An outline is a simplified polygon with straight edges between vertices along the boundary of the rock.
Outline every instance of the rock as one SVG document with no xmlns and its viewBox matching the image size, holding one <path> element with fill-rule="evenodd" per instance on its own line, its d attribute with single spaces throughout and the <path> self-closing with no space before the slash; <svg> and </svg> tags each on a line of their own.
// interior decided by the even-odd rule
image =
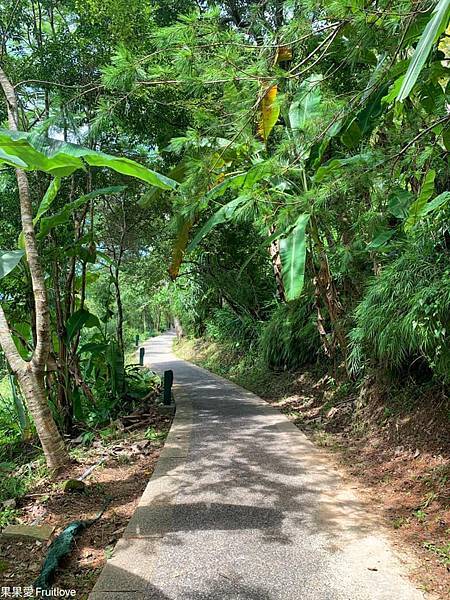
<svg viewBox="0 0 450 600">
<path fill-rule="evenodd" d="M 2 535 L 3 537 L 33 539 L 41 541 L 45 541 L 49 540 L 55 528 L 49 525 L 32 526 L 28 525 L 9 525 L 3 530 Z"/>
<path fill-rule="evenodd" d="M 70 493 L 75 491 L 80 492 L 85 490 L 86 485 L 84 482 L 77 479 L 69 479 L 64 482 L 62 486 L 64 493 Z"/>
<path fill-rule="evenodd" d="M 5 508 L 16 508 L 16 501 L 13 497 L 13 499 L 9 499 L 2 502 L 2 506 Z"/>
</svg>

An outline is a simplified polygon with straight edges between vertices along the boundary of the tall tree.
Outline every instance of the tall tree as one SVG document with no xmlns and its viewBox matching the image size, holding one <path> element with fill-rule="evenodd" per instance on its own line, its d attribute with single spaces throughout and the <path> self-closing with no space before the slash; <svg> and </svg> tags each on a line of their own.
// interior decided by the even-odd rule
<svg viewBox="0 0 450 600">
<path fill-rule="evenodd" d="M 50 324 L 48 298 L 33 222 L 33 214 L 28 177 L 22 169 L 16 169 L 16 175 L 26 256 L 31 278 L 35 308 L 35 325 L 36 337 L 34 353 L 30 361 L 22 359 L 14 343 L 3 309 L 0 304 L 0 342 L 11 367 L 17 378 L 31 413 L 46 457 L 47 465 L 54 470 L 63 466 L 69 458 L 62 439 L 51 413 L 45 390 L 44 380 L 50 349 Z M 13 131 L 19 131 L 19 115 L 17 97 L 14 88 L 3 69 L 0 66 L 0 84 L 6 98 L 9 128 Z"/>
</svg>

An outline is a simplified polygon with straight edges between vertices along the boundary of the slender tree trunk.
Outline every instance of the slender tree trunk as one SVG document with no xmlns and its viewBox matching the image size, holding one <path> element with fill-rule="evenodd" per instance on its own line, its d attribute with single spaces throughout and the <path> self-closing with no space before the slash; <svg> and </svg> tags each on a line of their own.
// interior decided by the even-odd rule
<svg viewBox="0 0 450 600">
<path fill-rule="evenodd" d="M 71 392 L 68 371 L 68 350 L 66 342 L 66 337 L 65 320 L 63 311 L 60 281 L 60 272 L 57 260 L 55 260 L 53 266 L 54 295 L 54 299 L 56 310 L 56 327 L 59 343 L 56 378 L 57 384 L 57 399 L 58 405 L 64 420 L 64 432 L 70 434 L 72 429 L 72 412 Z"/>
<path fill-rule="evenodd" d="M 18 380 L 28 407 L 33 417 L 49 468 L 56 469 L 62 467 L 69 459 L 62 439 L 50 411 L 43 381 L 50 350 L 50 323 L 47 293 L 33 223 L 32 207 L 27 175 L 23 170 L 15 169 L 19 195 L 20 208 L 26 255 L 31 277 L 35 309 L 36 343 L 31 362 L 24 361 L 17 352 L 3 311 L 0 307 L 0 342 L 11 368 Z M 18 131 L 18 107 L 16 93 L 5 73 L 0 66 L 0 83 L 6 98 L 9 128 L 14 131 Z"/>
<path fill-rule="evenodd" d="M 184 335 L 182 326 L 180 320 L 178 316 L 175 316 L 173 320 L 174 322 L 174 326 L 177 338 L 181 338 Z"/>
<path fill-rule="evenodd" d="M 271 258 L 275 279 L 276 283 L 277 293 L 278 297 L 281 302 L 285 302 L 285 295 L 284 286 L 282 278 L 282 269 L 280 253 L 279 248 L 279 240 L 273 240 L 270 244 L 269 251 Z M 272 236 L 275 231 L 275 225 L 269 229 L 269 235 Z"/>
<path fill-rule="evenodd" d="M 112 276 L 115 293 L 115 299 L 116 301 L 117 313 L 116 332 L 118 344 L 121 353 L 124 353 L 123 326 L 124 319 L 123 316 L 123 308 L 121 296 L 120 285 L 120 279 L 119 281 L 120 273 L 119 266 L 116 266 L 113 273 L 112 266 L 110 270 Z"/>
<path fill-rule="evenodd" d="M 26 369 L 16 373 L 22 392 L 26 400 L 28 408 L 33 417 L 37 432 L 46 458 L 47 466 L 51 469 L 59 469 L 65 462 L 66 452 L 63 440 L 58 430 L 50 410 L 46 396 L 43 378 L 40 374 L 34 372 L 30 369 Z"/>
</svg>

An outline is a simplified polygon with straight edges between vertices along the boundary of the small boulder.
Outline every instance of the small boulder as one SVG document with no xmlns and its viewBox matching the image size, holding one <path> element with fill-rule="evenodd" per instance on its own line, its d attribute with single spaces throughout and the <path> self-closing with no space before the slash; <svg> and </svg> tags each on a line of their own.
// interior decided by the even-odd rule
<svg viewBox="0 0 450 600">
<path fill-rule="evenodd" d="M 5 508 L 16 508 L 16 501 L 13 497 L 12 499 L 9 499 L 2 502 L 2 506 Z"/>
<path fill-rule="evenodd" d="M 9 525 L 3 530 L 2 535 L 3 537 L 12 538 L 18 538 L 33 539 L 43 541 L 49 540 L 54 530 L 54 526 L 46 525 L 35 526 L 29 525 Z"/>
</svg>

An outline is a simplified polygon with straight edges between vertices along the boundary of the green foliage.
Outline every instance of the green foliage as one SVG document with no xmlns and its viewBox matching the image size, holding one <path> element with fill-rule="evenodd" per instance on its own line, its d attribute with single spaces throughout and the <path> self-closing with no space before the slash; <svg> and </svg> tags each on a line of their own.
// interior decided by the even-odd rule
<svg viewBox="0 0 450 600">
<path fill-rule="evenodd" d="M 57 178 L 68 176 L 80 169 L 84 169 L 84 160 L 89 166 L 107 167 L 119 173 L 140 179 L 150 184 L 163 189 L 173 189 L 177 186 L 176 182 L 137 163 L 127 158 L 117 157 L 62 141 L 51 139 L 40 135 L 4 130 L 0 130 L 0 149 L 7 148 L 9 153 L 23 161 L 22 169 L 45 171 Z M 14 162 L 4 157 L 0 157 L 0 161 L 15 166 Z"/>
<path fill-rule="evenodd" d="M 249 315 L 241 315 L 233 311 L 228 307 L 214 310 L 205 322 L 205 338 L 213 341 L 224 342 L 228 342 L 232 341 L 237 347 L 249 347 L 254 342 L 258 335 L 260 324 L 255 322 Z"/>
<path fill-rule="evenodd" d="M 157 441 L 163 441 L 167 435 L 167 433 L 165 432 L 157 431 L 154 427 L 150 426 L 145 432 L 144 436 L 147 440 L 159 442 Z"/>
<path fill-rule="evenodd" d="M 41 239 L 48 235 L 55 227 L 68 223 L 73 218 L 73 214 L 93 199 L 103 195 L 114 194 L 118 194 L 122 192 L 126 189 L 125 186 L 112 186 L 110 187 L 96 190 L 87 194 L 85 194 L 76 200 L 67 204 L 59 211 L 49 217 L 45 217 L 40 220 L 40 227 L 37 235 L 38 239 Z"/>
<path fill-rule="evenodd" d="M 24 255 L 24 250 L 15 250 L 13 251 L 0 251 L 0 278 L 2 278 L 9 274 L 17 266 Z"/>
<path fill-rule="evenodd" d="M 295 369 L 314 361 L 319 351 L 320 345 L 319 335 L 313 314 L 313 307 L 308 296 L 285 305 L 279 305 L 264 328 L 260 343 L 261 352 L 268 367 L 274 369 Z"/>
<path fill-rule="evenodd" d="M 295 223 L 293 230 L 287 237 L 280 240 L 280 253 L 282 268 L 282 274 L 285 292 L 287 300 L 294 300 L 298 298 L 302 292 L 304 279 L 306 255 L 306 229 L 310 215 L 306 214 L 299 217 Z"/>
<path fill-rule="evenodd" d="M 372 280 L 355 312 L 356 327 L 350 333 L 352 348 L 351 362 L 356 371 L 364 360 L 379 361 L 385 368 L 415 370 L 423 360 L 437 376 L 448 382 L 450 371 L 450 348 L 448 334 L 450 323 L 450 286 L 449 251 L 447 245 L 448 228 L 443 214 L 440 227 L 435 229 L 436 223 L 425 226 L 399 248 L 401 252 L 397 258 L 383 268 L 380 275 Z"/>
<path fill-rule="evenodd" d="M 448 568 L 450 564 L 450 542 L 446 544 L 441 545 L 434 543 L 430 541 L 427 541 L 423 543 L 424 548 L 434 553 L 439 559 L 442 564 Z"/>
<path fill-rule="evenodd" d="M 71 341 L 75 335 L 79 333 L 83 327 L 98 327 L 100 330 L 100 322 L 98 318 L 87 310 L 85 309 L 79 309 L 78 311 L 74 312 L 68 320 L 66 324 L 66 331 L 68 340 Z"/>
<path fill-rule="evenodd" d="M 387 367 L 399 374 L 419 372 L 448 382 L 448 216 L 449 78 L 448 34 L 440 38 L 448 22 L 448 1 L 440 0 L 423 12 L 409 2 L 381 3 L 374 13 L 365 3 L 321 2 L 224 2 L 215 7 L 179 0 L 161 3 L 118 0 L 104 5 L 96 0 L 61 4 L 56 12 L 44 2 L 38 15 L 32 2 L 24 1 L 19 10 L 6 0 L 2 63 L 19 96 L 21 132 L 0 131 L 1 193 L 0 247 L 12 250 L 0 257 L 0 298 L 19 351 L 28 360 L 34 350 L 33 295 L 29 266 L 16 248 L 23 240 L 13 166 L 28 170 L 37 244 L 48 291 L 52 349 L 57 369 L 47 380 L 49 400 L 60 425 L 69 435 L 86 426 L 106 426 L 111 418 L 135 405 L 159 384 L 152 374 L 123 362 L 133 350 L 136 334 L 143 340 L 179 319 L 185 334 L 200 336 L 226 349 L 216 360 L 236 361 L 236 370 L 269 378 L 272 369 L 299 368 L 327 347 L 335 365 L 348 358 L 356 371 L 368 364 Z M 6 403 L 0 403 L 0 443 L 8 457 L 22 441 L 26 428 L 8 391 Z M 6 122 L 6 105 L 0 101 L 0 118 Z M 142 181 L 155 187 L 142 194 Z M 166 273 L 171 261 L 173 283 Z M 0 356 L 0 373 L 7 373 Z"/>
<path fill-rule="evenodd" d="M 398 99 L 401 103 L 408 97 L 415 84 L 430 53 L 433 44 L 445 29 L 448 23 L 450 11 L 448 0 L 439 0 L 434 10 L 431 18 L 425 28 L 415 49 L 398 95 Z"/>
</svg>

